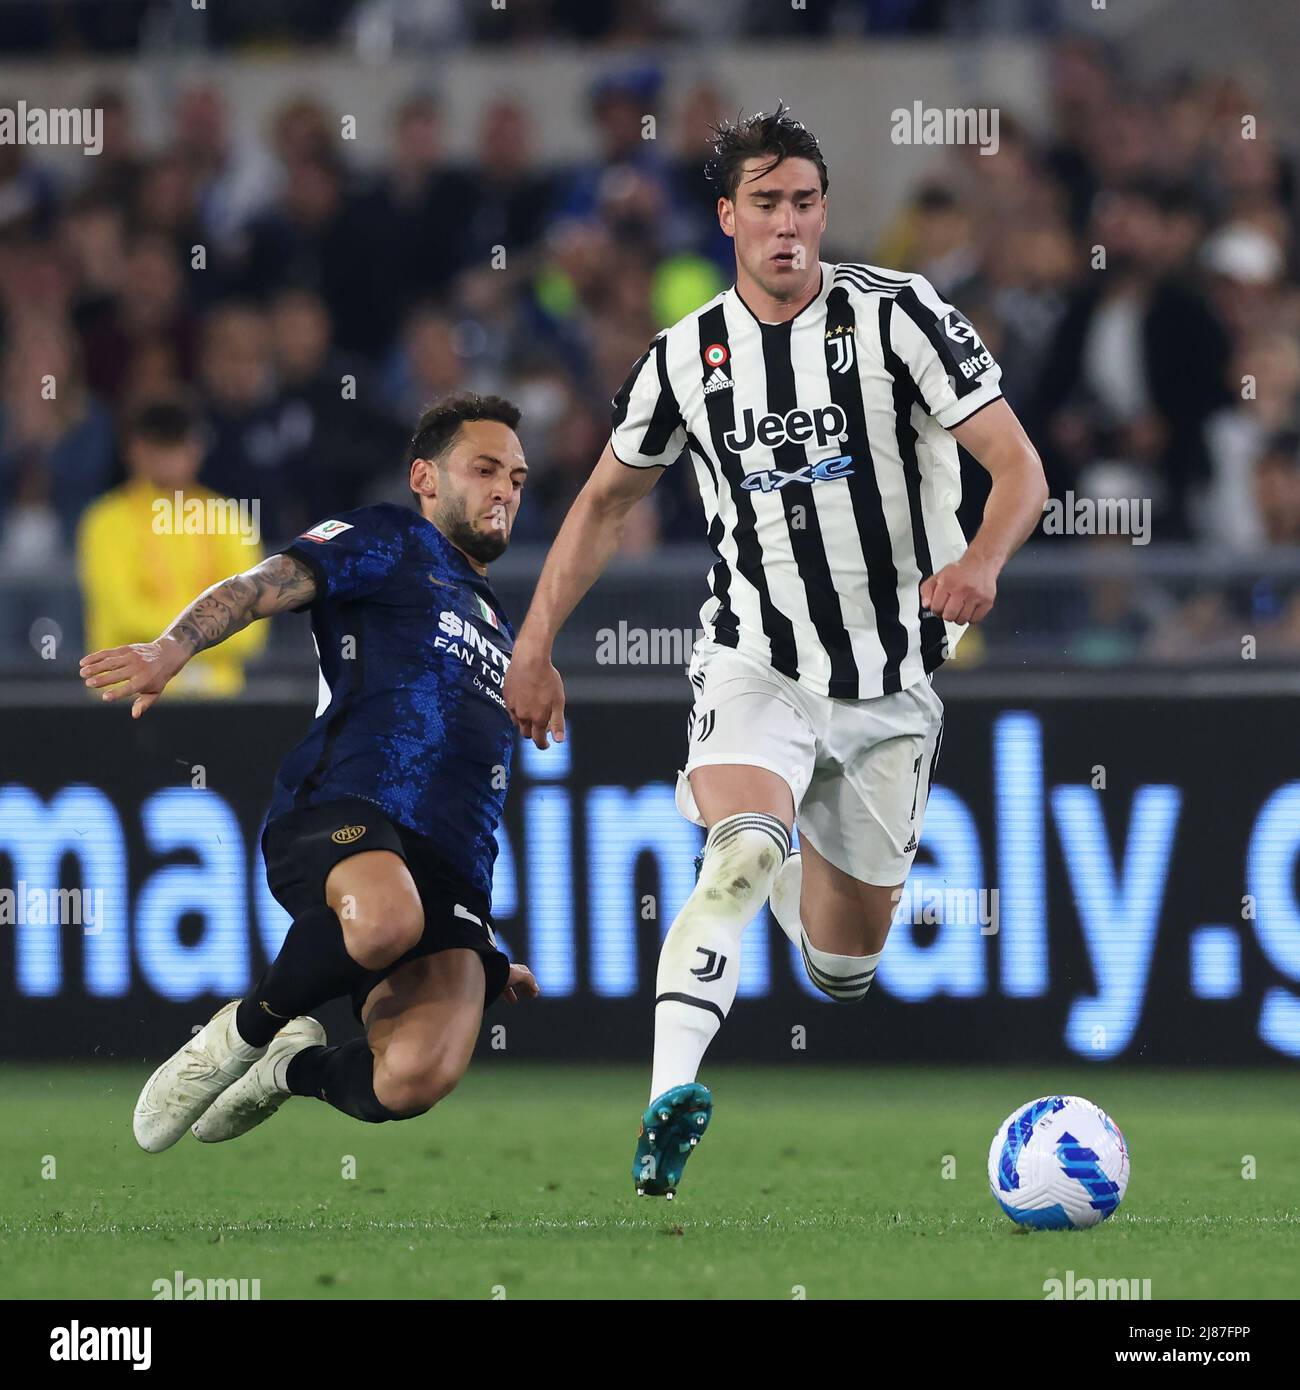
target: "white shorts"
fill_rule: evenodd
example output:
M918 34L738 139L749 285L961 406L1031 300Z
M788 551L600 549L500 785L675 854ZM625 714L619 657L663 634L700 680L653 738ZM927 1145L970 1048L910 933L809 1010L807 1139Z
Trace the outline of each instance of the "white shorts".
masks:
M703 637L696 643L688 673L696 698L688 720L688 759L677 780L676 808L694 824L703 825L687 778L697 767L738 764L765 767L790 785L798 830L826 860L859 881L888 888L904 883L915 856L942 736L943 705L927 678L897 693L866 699L836 699L808 691L762 662Z

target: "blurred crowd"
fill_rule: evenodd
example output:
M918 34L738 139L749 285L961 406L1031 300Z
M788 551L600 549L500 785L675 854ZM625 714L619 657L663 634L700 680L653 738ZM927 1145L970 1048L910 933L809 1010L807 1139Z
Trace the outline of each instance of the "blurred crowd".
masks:
M217 494L260 498L263 541L273 547L320 518L370 500L406 498L403 445L420 407L455 387L505 392L521 404L532 475L515 542L549 540L608 437L608 399L655 332L730 284L733 261L702 172L710 122L742 107L741 94L707 82L675 90L647 65L610 69L588 93L596 157L572 167L546 162L534 146L531 114L505 91L485 105L472 160L448 158L437 96L415 91L395 103L383 169L361 171L348 161L335 116L309 96L288 96L259 143L240 142L220 89L198 84L179 95L164 146L145 148L130 101L115 89L86 93L85 104L104 109L104 148L75 185L55 177L28 146L0 146L0 566L53 566L72 554L87 507L132 479L123 423L154 403L178 405L198 416L198 481ZM1003 369L1005 391L1043 455L1054 495L1150 498L1154 538L1203 541L1247 553L1300 543L1300 268L1295 160L1281 142L1266 97L1228 74L1173 74L1157 84L1131 82L1113 52L1072 38L1052 48L1050 129L1039 138L1002 108L998 153L953 146L871 246L834 211L836 165L853 154L830 145L831 218L823 256L920 271L970 316ZM640 510L627 546L637 553L702 534L690 470L674 467ZM978 519L982 474L972 471L965 520ZM645 113L657 113L660 139L641 138ZM1198 641L1216 617L1199 612ZM1153 614L1116 618L1151 627Z
M23 145L0 145L0 563L52 562L73 543L85 507L125 476L120 425L142 401L186 395L200 402L206 443L200 481L222 495L260 498L262 536L274 546L331 512L407 493L403 446L422 407L457 387L504 391L522 404L534 484L515 540L548 540L606 441L609 399L657 330L725 287L729 252L702 176L708 122L719 117L723 97L706 87L684 94L670 141L643 141L642 119L663 97L659 72L639 66L600 79L590 97L600 156L571 168L544 165L534 153L529 113L504 94L484 108L475 159L460 165L447 159L437 98L415 92L392 111L390 157L378 174L358 172L344 158L336 117L307 96L285 100L261 145L241 146L217 88L196 86L180 96L168 146L147 152L137 143L131 106L115 91L89 93L86 104L105 110L104 147L80 187L61 187ZM642 521L632 542L639 549L700 530L684 469Z
M791 0L570 0L509 0L508 5L480 0L226 0L201 6L179 6L172 0L3 0L7 51L136 51L152 43L200 42L207 47L229 50L348 43L372 59L388 52L439 51L463 45L524 44L554 40L610 43L779 38L787 43L842 36L1005 31L1050 32L1059 25L1063 0L819 0L795 5Z
M968 146L958 151L965 173L921 188L881 254L885 262L920 270L972 317L1003 369L1004 388L1045 458L1053 493L1151 498L1157 538L1198 539L1244 549L1299 539L1295 506L1256 469L1300 422L1300 241L1295 156L1281 145L1264 97L1226 76L1173 76L1154 90L1129 87L1100 49L1074 41L1057 47L1050 86L1055 118L1049 139L1037 143L1002 112L1000 151L987 159Z

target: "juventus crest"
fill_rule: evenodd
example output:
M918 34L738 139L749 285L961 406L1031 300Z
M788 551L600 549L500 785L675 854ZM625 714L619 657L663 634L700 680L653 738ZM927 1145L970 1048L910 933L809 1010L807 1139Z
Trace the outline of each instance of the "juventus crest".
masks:
M826 336L829 346L829 364L832 370L840 374L846 373L853 367L855 360L855 339L852 327L848 325L842 325L829 331Z

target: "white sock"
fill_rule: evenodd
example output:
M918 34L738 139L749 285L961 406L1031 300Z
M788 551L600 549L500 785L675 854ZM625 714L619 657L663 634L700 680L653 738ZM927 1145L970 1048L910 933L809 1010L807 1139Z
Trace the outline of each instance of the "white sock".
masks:
M799 947L810 980L817 989L839 1002L854 1002L865 996L883 952L865 956L834 955L813 946L804 930L799 913L802 881L802 854L793 852L779 871L771 891L771 905L773 916L791 942Z
M800 851L792 851L776 875L770 894L770 905L773 917L792 944L799 947L802 937L802 928L799 914L802 882L802 855Z
M801 950L805 966L810 980L816 988L837 1002L847 1003L861 1000L867 993L882 955L883 951L864 956L835 955L818 949L809 941L806 932L801 931Z
M655 1040L650 1100L674 1087L694 1081L702 1058L734 1001L739 975L740 944L743 930L764 905L777 872L789 851L789 833L779 818L763 813L740 813L717 822L710 831L697 885L673 922L661 948L656 983Z

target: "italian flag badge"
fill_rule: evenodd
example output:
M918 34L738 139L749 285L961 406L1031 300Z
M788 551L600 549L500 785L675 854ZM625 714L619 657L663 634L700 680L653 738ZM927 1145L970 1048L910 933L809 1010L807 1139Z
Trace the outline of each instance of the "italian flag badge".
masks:
M475 596L481 616L495 629L500 631L500 623L497 617L491 608L481 597L476 594Z

